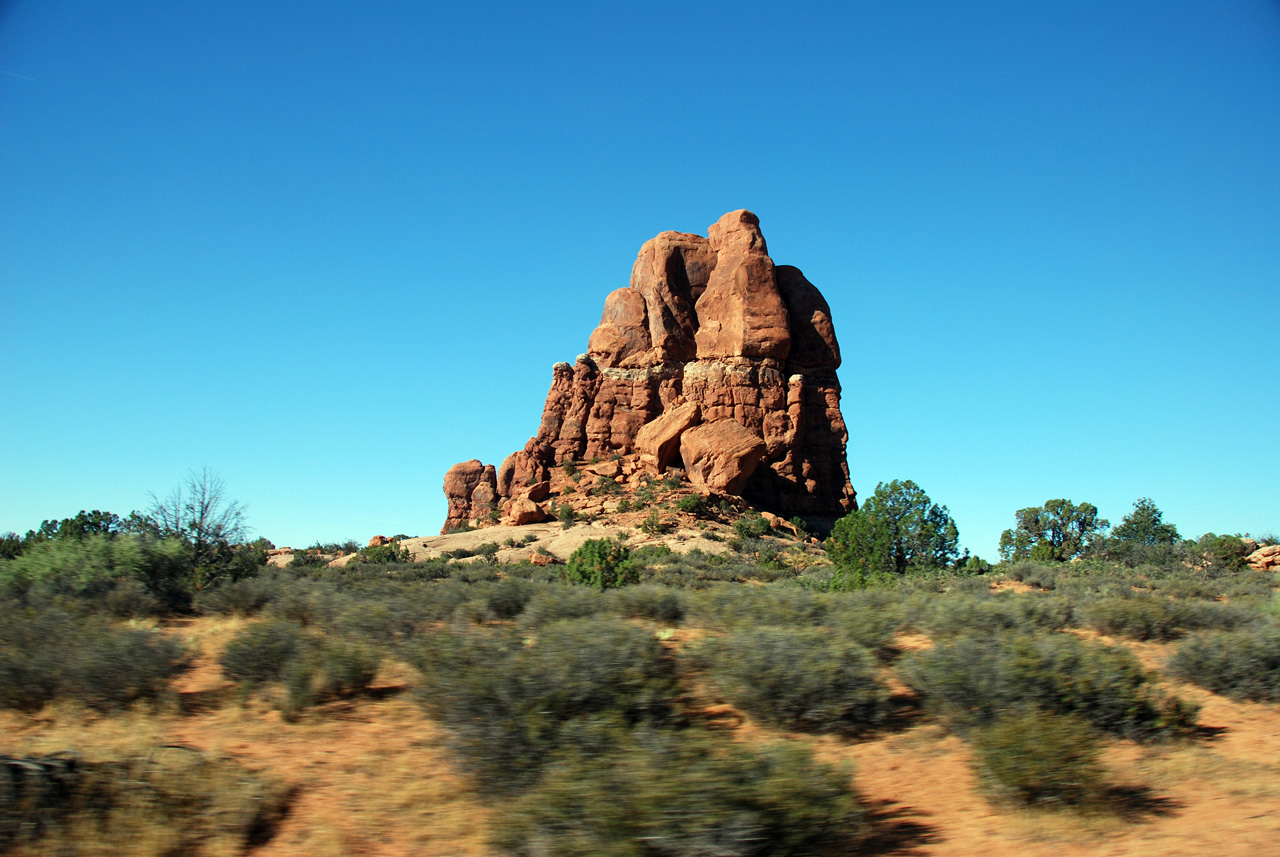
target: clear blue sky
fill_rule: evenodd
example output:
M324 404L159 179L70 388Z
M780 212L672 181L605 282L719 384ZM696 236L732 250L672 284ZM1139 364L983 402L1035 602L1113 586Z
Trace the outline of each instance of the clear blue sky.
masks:
M0 530L22 531L88 507L128 513L206 464L221 474L257 532L282 545L438 530L446 512L440 482L450 464L474 457L496 464L536 431L553 364L582 352L608 292L625 284L640 243L664 229L700 232L728 209L755 210L777 263L798 265L829 299L845 359L841 372L854 488L864 497L882 480L912 478L955 515L964 545L989 558L1016 509L1057 497L1092 501L1116 524L1139 496L1151 496L1183 534L1280 531L1280 5L1274 0L1199 2L577 4L34 2L0 4Z

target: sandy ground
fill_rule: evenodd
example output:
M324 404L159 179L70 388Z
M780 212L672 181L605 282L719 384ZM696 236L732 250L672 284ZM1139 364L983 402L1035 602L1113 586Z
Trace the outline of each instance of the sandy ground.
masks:
M1086 817L1014 810L991 804L977 786L965 743L936 726L908 718L895 729L865 741L781 734L762 728L718 700L709 700L708 720L745 741L792 740L808 742L823 759L853 763L855 784L873 810L876 837L862 853L927 857L1083 857L1087 855L1256 857L1280 852L1280 706L1236 703L1184 684L1173 689L1202 703L1203 736L1191 741L1147 746L1115 741L1105 756L1117 789L1114 814ZM0 752L14 754L92 747L94 755L108 758L163 743L179 743L235 758L249 768L284 781L293 791L292 807L271 841L253 852L260 855L428 855L484 855L488 812L444 752L441 730L424 716L407 688L414 676L406 666L393 664L380 675L369 697L321 706L288 724L263 700L241 701L216 666L217 653L244 620L207 618L174 623L170 630L201 650L193 668L176 682L180 703L159 714L133 712L108 718L54 705L34 716L0 711ZM1168 647L1142 643L1133 647L1150 667L1160 664ZM699 637L698 629L681 629L669 637L674 645Z

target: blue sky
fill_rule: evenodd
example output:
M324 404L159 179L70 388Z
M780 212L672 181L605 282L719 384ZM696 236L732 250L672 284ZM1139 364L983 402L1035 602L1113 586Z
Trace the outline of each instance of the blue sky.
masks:
M0 3L0 246L0 530L22 531L88 507L128 513L206 464L221 474L259 534L291 546L384 533L434 534L445 517L441 480L450 464L474 457L496 464L536 431L553 364L582 352L608 292L625 284L639 245L663 229L704 232L725 211L746 207L758 213L775 262L800 266L830 302L845 361L840 373L854 487L866 497L880 480L913 479L954 514L966 546L989 558L1016 509L1057 497L1092 501L1116 524L1138 497L1151 496L1183 534L1280 531L1280 337L1280 2L1226 2L567 4L33 2Z

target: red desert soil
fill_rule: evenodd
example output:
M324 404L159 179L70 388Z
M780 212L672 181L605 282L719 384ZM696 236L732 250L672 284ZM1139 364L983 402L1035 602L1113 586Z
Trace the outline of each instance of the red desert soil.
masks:
M730 731L743 741L783 737L808 742L824 760L853 762L856 786L874 809L877 835L865 853L949 857L1082 857L1086 855L1254 857L1276 853L1280 839L1280 707L1232 702L1191 686L1176 685L1177 692L1201 702L1205 736L1190 742L1146 747L1118 741L1106 756L1117 785L1132 787L1116 799L1125 815L1096 817L1016 811L992 805L977 787L964 742L934 725L918 724L863 742L772 733L720 704L708 715L709 725ZM289 813L270 842L254 851L258 855L396 855L484 855L487 812L447 757L440 732L402 687L413 677L405 667L387 669L372 697L313 708L297 723L286 723L265 703L253 699L242 706L216 665L217 653L242 622L209 617L176 624L171 631L200 646L201 656L177 684L183 710L156 715L87 716L81 711L53 706L34 716L0 712L0 753L36 753L76 747L103 757L158 743L181 743L228 756L297 790ZM1157 666L1167 647L1145 643L1133 647L1149 666Z

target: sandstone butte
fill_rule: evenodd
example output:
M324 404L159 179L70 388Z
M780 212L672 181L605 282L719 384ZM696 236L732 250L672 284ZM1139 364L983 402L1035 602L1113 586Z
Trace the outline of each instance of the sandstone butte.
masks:
M493 523L524 524L549 518L549 499L566 461L618 482L622 493L672 469L705 494L735 494L765 512L830 520L857 508L846 459L847 430L840 408L840 353L827 301L796 267L774 265L754 213L740 209L724 215L703 236L665 231L642 245L627 285L607 295L601 320L575 364L556 363L537 434L495 468L474 459L451 467L443 481L449 509L442 533L467 524L479 528Z

